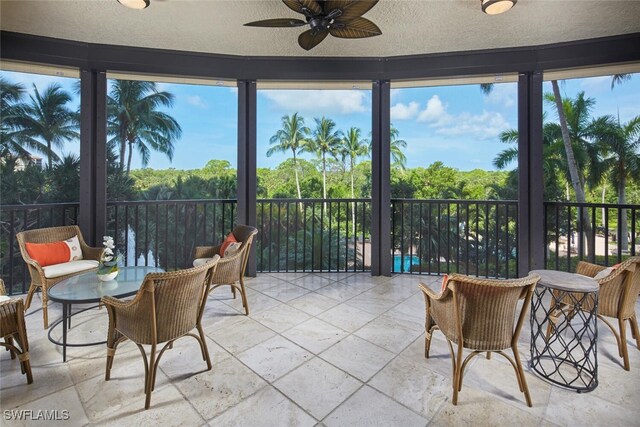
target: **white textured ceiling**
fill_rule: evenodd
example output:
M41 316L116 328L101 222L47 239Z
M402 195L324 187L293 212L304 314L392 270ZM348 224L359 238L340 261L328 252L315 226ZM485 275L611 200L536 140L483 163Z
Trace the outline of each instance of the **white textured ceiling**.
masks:
M87 42L225 54L259 56L334 56L341 57L410 55L522 46L530 46L640 32L640 0L520 0L512 10L502 15L488 16L480 11L480 0L383 0L364 16L381 27L383 35L367 39L347 40L330 37L308 53L298 46L297 37L303 28L254 28L242 26L245 22L278 17L301 17L278 0L151 0L150 7L142 11L127 9L114 0L47 0L43 1L21 0L0 0L0 26L2 30Z

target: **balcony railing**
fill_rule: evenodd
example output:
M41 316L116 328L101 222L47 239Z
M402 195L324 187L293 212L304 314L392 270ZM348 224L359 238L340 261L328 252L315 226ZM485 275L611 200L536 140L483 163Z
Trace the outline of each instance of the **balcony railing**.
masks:
M408 199L393 199L392 204L392 245L393 257L392 272L397 273L406 272L424 274L458 273L489 277L517 277L518 251L518 236L517 201L424 200Z
M545 249L545 266L550 269L569 271L575 271L576 264L581 260L585 260L603 265L609 265L617 263L640 252L640 205L620 205L593 203L545 202L544 207Z
M489 277L518 277L518 236L517 201L424 200L394 199L391 203L391 251L394 257L393 273L436 274L456 272ZM321 271L370 271L371 200L365 199L259 199L256 208L259 233L255 243L257 270L262 272ZM169 270L191 266L194 246L219 244L235 224L236 200L173 200L161 201L108 202L106 234L113 236L123 265L157 265ZM639 252L640 206L544 202L545 261L547 268L574 271L577 260L584 259L606 265L620 261ZM79 204L0 205L1 236L0 245L2 276L10 293L26 293L30 280L15 238L16 233L22 230L77 223ZM625 226L625 217L628 245L620 246ZM591 227L585 226L583 212L588 212Z
M59 204L15 205L0 205L0 255L2 274L8 294L26 293L30 283L28 269L22 258L16 237L17 232L25 230L67 225L77 225L79 203L61 203Z
M370 259L371 201L367 199L260 199L257 205L257 225L260 231L257 238L257 270L262 272L317 271L370 271Z
M234 227L237 200L180 200L158 201L109 202L107 208L107 235L113 236L117 252L120 256L122 265L145 265L158 266L168 270L192 267L195 246L209 246L219 244Z

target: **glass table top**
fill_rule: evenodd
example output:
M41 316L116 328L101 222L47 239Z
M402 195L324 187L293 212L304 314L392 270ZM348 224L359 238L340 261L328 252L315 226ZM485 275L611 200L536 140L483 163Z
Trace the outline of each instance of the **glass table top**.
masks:
M140 287L146 274L151 273L164 272L163 269L155 267L139 266L135 267L126 267L120 268L118 276L113 281L103 282L98 279L95 271L87 272L64 280L48 289L48 296L52 301L77 303L84 302L99 302L102 296L125 297L136 293Z

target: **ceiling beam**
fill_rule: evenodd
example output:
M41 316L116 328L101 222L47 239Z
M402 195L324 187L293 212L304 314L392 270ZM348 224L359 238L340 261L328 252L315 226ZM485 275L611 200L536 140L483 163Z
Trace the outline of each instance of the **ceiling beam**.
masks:
M539 46L379 58L299 57L267 57L224 55L146 48L86 43L11 32L1 31L0 36L0 58L4 60L24 61L107 71L158 74L226 79L277 80L403 80L436 77L542 71L553 69L588 67L608 64L640 61L640 33Z

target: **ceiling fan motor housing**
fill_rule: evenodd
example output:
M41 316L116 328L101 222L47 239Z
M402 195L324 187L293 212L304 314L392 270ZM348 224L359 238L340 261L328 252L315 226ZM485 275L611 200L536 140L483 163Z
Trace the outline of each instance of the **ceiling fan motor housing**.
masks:
M358 1L354 0L282 0L287 7L304 16L305 20L280 18L257 21L245 24L246 26L269 27L297 27L309 25L309 29L298 36L298 44L306 50L310 50L321 42L330 34L335 37L352 39L369 37L381 35L381 30L372 22L361 16L376 5L379 0Z

